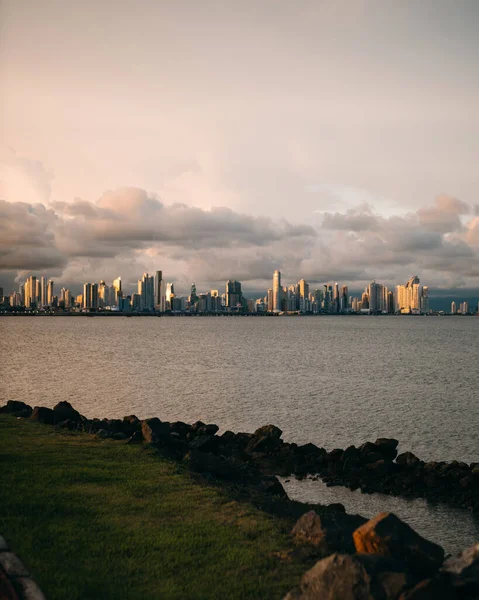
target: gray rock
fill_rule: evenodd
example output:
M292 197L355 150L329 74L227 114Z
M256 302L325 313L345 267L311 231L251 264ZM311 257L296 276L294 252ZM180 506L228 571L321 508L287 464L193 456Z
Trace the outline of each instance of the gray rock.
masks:
M15 580L16 587L21 591L22 596L23 600L47 600L36 583L32 579L24 577L20 577Z
M443 572L451 576L455 587L463 589L469 594L476 594L479 598L479 543L476 544L463 551L459 556L450 558L444 562L442 569Z
M11 552L6 551L0 553L0 566L5 572L8 576L13 577L26 577L30 576L23 564L16 555Z
M157 418L150 418L142 421L141 426L142 433L145 441L150 444L161 444L169 440L170 436L170 427L169 423L165 423Z

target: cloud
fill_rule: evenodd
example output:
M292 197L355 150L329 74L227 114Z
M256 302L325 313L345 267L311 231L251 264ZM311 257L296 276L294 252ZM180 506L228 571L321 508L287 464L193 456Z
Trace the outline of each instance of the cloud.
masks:
M120 274L131 289L143 271L163 270L167 279L176 281L178 289L186 291L194 279L200 287L221 286L225 279L235 278L243 282L249 289L270 287L271 274L277 268L282 269L285 285L304 277L314 285L337 279L357 287L374 278L392 286L418 272L425 282L442 288L453 284L472 287L479 284L479 219L469 205L449 196L439 196L431 206L412 213L385 217L376 213L371 205L364 203L344 211L317 213L316 225L248 215L225 207L217 207L207 210L178 203L168 205L155 195L139 188L130 187L107 191L94 203L77 198L70 203L60 202L49 204L0 201L0 269L4 281L11 281L11 273L17 271L17 280L28 271L56 273L60 283L77 289L86 280L112 279Z

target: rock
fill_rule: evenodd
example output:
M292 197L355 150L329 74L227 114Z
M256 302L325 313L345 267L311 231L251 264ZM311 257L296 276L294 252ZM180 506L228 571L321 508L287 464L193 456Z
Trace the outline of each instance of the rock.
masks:
M466 597L479 597L479 543L476 544L463 551L458 557L452 557L445 561L442 570L446 574L452 577L452 581L455 587Z
M56 418L55 412L51 409L46 407L34 407L31 417L32 420L41 422L45 424L51 424L51 425L55 424Z
M278 496L284 498L288 497L282 485L275 476L263 476L260 480L255 486L258 491L270 495Z
M0 408L0 413L4 413L11 414L14 416L19 416L27 418L31 416L33 410L32 407L23 402L19 401L9 400L6 405Z
M392 471L393 467L393 463L385 461L383 458L373 463L366 464L366 468L376 477L381 478L387 475Z
M112 439L119 441L126 440L128 436L125 433L121 432L115 432L111 434Z
M398 440L391 438L379 438L373 443L377 447L377 451L383 455L386 459L393 460L397 457L397 452Z
M427 575L435 573L441 565L444 558L444 552L441 547L423 538L408 525L391 513L381 513L357 529L353 534L354 544L358 553L373 554L389 557L402 561L414 572Z
M0 553L0 570L4 569L3 570L8 576L13 577L26 577L30 575L23 564L17 556L11 552L6 551Z
M370 453L362 454L361 459L362 463L367 464L378 463L376 462L383 461L384 463L384 457L381 453L377 452L368 452Z
M293 590L286 595L284 600L373 600L371 592L371 580L364 567L356 556L334 554L317 562L315 566L303 575L299 588Z
M3 600L21 600L16 591L11 582L5 573L0 568L0 598Z
M457 595L450 581L443 577L436 576L436 577L423 580L411 589L404 592L399 596L399 600L457 600Z
M261 427L256 430L253 435L255 437L265 437L280 438L282 434L282 430L277 427L273 425L269 424Z
M55 413L55 422L64 421L68 419L74 421L79 422L83 420L83 418L78 411L74 409L70 403L66 401L61 401L54 406L53 410Z
M208 473L221 479L230 479L233 475L233 471L230 462L224 458L196 450L192 450L187 456L187 459L190 469L196 472L203 473Z
M196 431L197 435L213 435L217 433L219 429L218 425L214 424L208 424L198 428Z
M183 422L178 421L176 422L170 423L170 431L173 433L177 433L180 437L180 439L186 439L187 436L191 429L191 426Z
M112 438L113 434L113 433L109 431L104 429L101 429L96 432L96 436L101 439L107 439Z
M7 550L8 550L8 545L4 537L0 535L0 552Z
M126 442L126 444L131 444L142 443L143 441L143 436L141 432L142 431L135 431L131 436Z
M247 444L244 450L247 454L262 453L271 453L277 451L281 447L283 442L279 437L267 436L257 436L255 435Z
M300 517L292 529L291 534L296 541L309 543L318 546L324 544L327 536L327 532L318 514L313 509L312 511L307 512Z
M170 436L170 427L168 423L164 423L157 418L152 418L142 421L142 431L143 437L146 442L150 444L160 444L164 443L169 440Z
M198 421L193 424L192 424L190 428L192 432L196 432L203 427L205 427L205 423L201 422L202 421Z
M17 589L21 592L21 596L23 600L46 600L45 597L36 583L32 579L25 577L16 578L15 582Z
M398 455L396 459L396 463L402 465L404 465L410 467L416 466L423 463L422 462L421 460L412 453L410 452L405 452L403 453Z
M66 420L55 423L57 427L63 429L73 430L77 428L78 426L78 422L70 419L66 419Z
M193 450L197 450L203 452L216 452L219 444L219 438L214 435L208 435L199 435L189 442L189 448Z
M292 535L296 542L310 544L316 546L319 551L325 555L335 552L355 553L355 548L352 536L357 527L366 522L365 518L354 515L348 515L344 512L335 508L320 516L313 510L306 513L299 518L292 530Z

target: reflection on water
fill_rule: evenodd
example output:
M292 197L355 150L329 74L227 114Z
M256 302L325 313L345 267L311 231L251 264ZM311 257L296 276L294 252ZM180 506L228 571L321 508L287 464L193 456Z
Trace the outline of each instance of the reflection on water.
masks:
M328 504L339 502L345 506L347 512L353 514L357 513L367 518L371 518L381 512L393 512L424 537L439 544L445 549L446 553L457 554L467 547L479 541L479 519L475 518L472 513L464 509L454 509L441 505L433 505L421 499L406 499L380 494L364 494L359 490L352 491L347 488L337 486L327 487L325 483L308 478L301 480L292 477L279 479L291 499L311 503Z

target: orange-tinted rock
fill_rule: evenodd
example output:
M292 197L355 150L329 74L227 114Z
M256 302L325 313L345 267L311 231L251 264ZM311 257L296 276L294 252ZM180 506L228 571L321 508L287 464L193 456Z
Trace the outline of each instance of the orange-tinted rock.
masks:
M373 554L391 557L403 562L410 570L427 576L436 572L442 564L444 557L444 552L441 547L423 538L408 525L391 513L381 513L357 529L352 535L357 553Z

